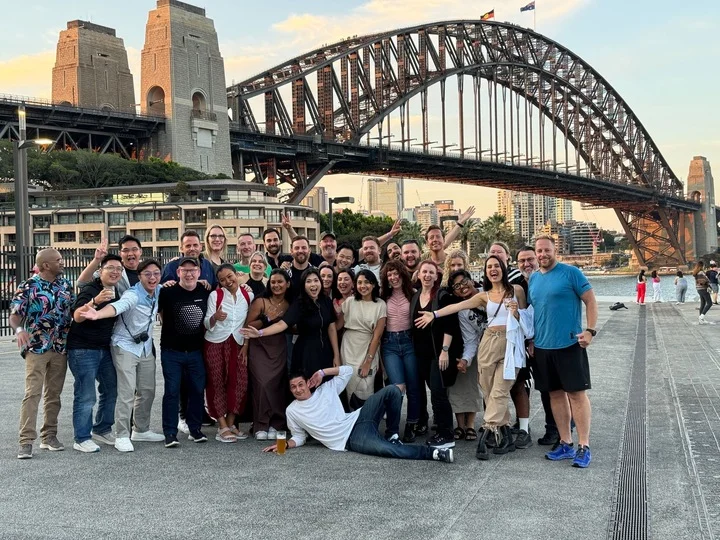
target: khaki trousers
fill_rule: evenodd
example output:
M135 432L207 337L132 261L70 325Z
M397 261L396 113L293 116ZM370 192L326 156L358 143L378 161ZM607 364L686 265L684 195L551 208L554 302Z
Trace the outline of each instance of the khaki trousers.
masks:
M491 327L485 330L481 342L478 355L479 381L485 401L484 419L483 428L492 429L510 424L510 415L508 409L511 389L516 380L504 380L503 375L506 344L506 334L505 327Z
M43 398L44 420L41 430L41 435L43 442L51 436L57 436L58 417L61 406L61 397L67 369L67 358L65 354L57 353L52 349L42 354L26 353L25 361L26 367L25 392L20 411L19 445L32 444L37 438L36 423L41 394Z
M117 376L117 397L115 409L115 427L116 437L130 437L130 421L132 416L136 432L147 432L150 427L150 415L155 395L156 383L156 360L154 354L139 357L117 346L111 346L111 353Z

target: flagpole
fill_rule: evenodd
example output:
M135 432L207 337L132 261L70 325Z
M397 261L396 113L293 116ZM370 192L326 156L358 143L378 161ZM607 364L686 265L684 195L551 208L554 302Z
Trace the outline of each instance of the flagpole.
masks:
M533 11L533 31L536 31L536 18L537 4L537 0L535 2L535 3Z

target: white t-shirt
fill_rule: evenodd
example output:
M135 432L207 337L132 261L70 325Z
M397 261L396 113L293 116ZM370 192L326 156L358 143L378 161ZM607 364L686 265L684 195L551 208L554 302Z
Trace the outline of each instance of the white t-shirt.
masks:
M345 413L338 395L347 385L352 375L353 369L348 366L340 366L338 376L320 386L309 399L302 401L295 400L287 408L286 412L287 422L296 446L302 446L305 442L308 434L331 450L345 451L345 446L360 413L360 409L348 414Z
M212 291L209 295L207 309L204 321L204 325L207 330L205 333L205 340L212 343L223 343L228 337L233 336L237 344L241 345L244 343L244 339L240 331L243 327L249 310L249 305L242 292L238 289L235 299L227 289L223 288L223 295L221 305L222 310L229 316L223 321L216 321L215 325L211 327L210 322L211 317L216 313L217 299L217 290ZM252 291L248 295L251 303L254 297Z

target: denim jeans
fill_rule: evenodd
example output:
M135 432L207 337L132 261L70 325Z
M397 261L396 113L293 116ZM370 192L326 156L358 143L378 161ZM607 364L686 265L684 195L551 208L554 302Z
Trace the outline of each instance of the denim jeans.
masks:
M677 302L684 303L685 301L687 290L687 285L676 285L676 296Z
M73 419L74 435L75 442L80 443L90 439L93 432L102 435L111 432L114 421L115 408L117 395L117 385L116 372L112 359L110 348L104 349L70 349L67 356L68 366L74 377ZM92 412L97 400L98 406L93 424ZM96 395L95 381L97 381L99 397Z
M188 393L186 419L188 427L192 434L200 430L203 416L204 407L205 369L201 350L184 352L171 350L166 348L161 350L161 363L165 384L165 388L162 403L162 415L163 431L166 436L177 436L177 430L181 380L185 382Z
M394 385L405 384L408 401L407 408L407 423L418 423L420 407L419 399L420 385L417 361L410 331L399 332L385 332L382 339L382 353L383 363L390 383Z
M700 298L700 315L705 315L709 311L712 306L712 300L710 294L707 289L696 289L698 294Z
M345 446L348 450L362 454L403 459L431 460L434 449L425 445L397 445L389 442L380 433L378 429L380 422L385 414L387 414L386 427L386 435L398 434L402 402L402 393L396 385L390 385L370 397L361 408L359 416Z

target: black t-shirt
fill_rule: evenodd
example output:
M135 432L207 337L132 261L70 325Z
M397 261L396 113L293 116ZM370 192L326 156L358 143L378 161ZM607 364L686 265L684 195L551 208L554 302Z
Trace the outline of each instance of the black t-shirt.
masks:
M125 268L125 272L127 276L130 286L133 286L139 282L139 275L137 270L132 270Z
M266 285L264 284L262 280L254 280L251 276L246 283L252 290L255 298L261 297L264 293L266 289Z
M87 320L80 323L72 321L67 340L67 349L91 349L95 350L109 348L116 317L94 321ZM72 313L89 302L101 292L104 288L100 279L96 278L80 289L75 303L72 308ZM97 306L98 310L113 302L117 301L120 296L115 288L115 298L109 302L102 303Z
M290 278L291 282L290 301L294 300L299 294L302 286L301 281L302 274L309 268L313 267L312 262L309 266L304 269L299 269L295 268L294 263L290 268Z
M158 308L162 315L161 348L184 352L202 350L204 342L204 319L207 308L208 299L210 292L199 283L192 292L182 288L178 283L173 286L161 289L158 301Z
M266 254L266 259L271 269L275 269L280 268L283 262L292 262L292 256L288 254L284 254L280 253L277 258L277 264L274 258L267 253Z
M716 270L711 269L706 272L706 275L709 281L709 283L714 284L718 284L718 274L717 270Z

